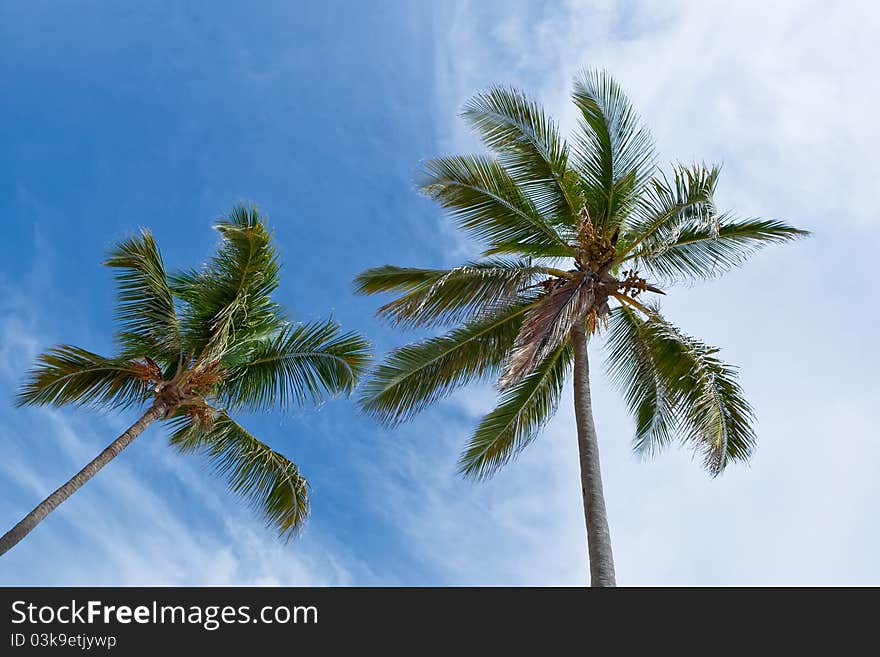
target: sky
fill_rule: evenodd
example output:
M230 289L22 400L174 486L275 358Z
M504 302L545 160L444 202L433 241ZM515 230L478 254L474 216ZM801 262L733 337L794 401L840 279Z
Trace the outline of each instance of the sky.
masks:
M432 156L480 150L457 114L467 97L493 84L517 85L542 102L566 132L575 127L570 80L584 67L606 67L623 86L655 136L662 162L722 162L717 204L743 215L782 219L813 232L811 239L767 250L721 280L668 291L664 314L741 366L741 381L758 414L758 449L748 466L736 465L712 480L689 451L675 445L650 462L631 452L632 420L599 366L594 367L593 396L619 585L879 585L880 444L872 413L879 397L876 293L870 255L879 245L874 195L880 136L874 114L880 101L875 36L880 30L880 11L870 2L403 2L327 2L317 3L148 3L62 2L0 3L0 222L0 528L4 531L120 434L137 415L72 409L15 409L15 390L38 352L61 342L110 353L114 291L109 271L100 264L110 244L143 226L153 229L170 269L199 264L217 243L210 224L240 200L257 202L274 230L285 267L278 298L298 321L330 316L370 337L380 355L419 336L393 330L372 316L380 300L352 296L351 280L360 270L378 265L454 267L477 251L412 184L419 164ZM573 412L569 397L539 439L492 481L476 484L455 476L457 454L496 395L489 384L466 388L398 429L382 428L343 398L316 408L241 418L251 431L296 462L312 485L312 515L300 539L281 544L198 458L173 452L161 427L152 427L0 561L0 585L584 585L588 575ZM590 349L595 364L603 357L599 340Z

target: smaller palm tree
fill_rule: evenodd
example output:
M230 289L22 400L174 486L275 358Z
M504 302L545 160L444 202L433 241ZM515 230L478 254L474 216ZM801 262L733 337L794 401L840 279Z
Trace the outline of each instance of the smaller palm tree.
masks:
M219 472L228 478L229 489L245 497L286 540L300 529L309 512L308 486L296 465L245 430L229 413L240 411L262 412L321 400L327 395L352 392L368 361L368 342L353 333L345 333L331 320L301 324L291 323L271 296L279 284L280 263L265 222L255 207L238 206L215 226L222 238L218 250L204 267L168 276L154 238L149 231L116 244L105 264L116 270L119 304L117 308L119 354L108 358L75 346L61 345L40 356L18 396L18 405L82 405L104 410L147 406L140 418L83 469L30 512L0 539L0 555L6 553L154 422L163 420L170 428L170 443L182 452L204 453Z

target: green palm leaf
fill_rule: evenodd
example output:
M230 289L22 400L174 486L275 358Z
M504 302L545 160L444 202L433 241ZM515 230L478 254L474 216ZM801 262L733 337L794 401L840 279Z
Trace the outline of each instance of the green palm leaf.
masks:
M576 170L580 174L588 209L594 225L603 229L611 228L620 222L654 169L654 147L651 135L617 83L605 71L589 70L580 74L575 80L572 98L580 112L578 133L575 138Z
M678 230L665 231L633 251L624 260L634 260L634 265L669 283L680 281L702 280L716 276L742 264L756 252L767 245L785 242L809 235L808 231L796 229L780 221L759 219L740 220L723 215L718 218L716 226L686 226Z
M391 353L383 364L375 370L363 388L360 398L362 408L383 422L393 423L406 420L467 382L497 374L508 352L513 345L524 315L531 304L519 304L455 329L445 335L400 348Z
M278 286L280 267L276 250L271 240L271 235L255 207L236 206L225 221L218 222L215 227L221 234L222 242L215 256L200 270L185 271L172 276L172 291L186 303L182 321L190 352L204 360L212 360L218 358L238 341L266 336L281 328L284 320L280 308L270 297Z
M356 334L348 332L344 333L336 322L327 320L299 325L288 325L270 338L244 344L239 352L231 351L224 360L226 375L218 391L218 398L226 407L268 411L277 406L283 408L291 404L303 405L308 402L319 403L326 395L349 394L353 390L369 359L369 343Z
M716 476L732 461L748 459L754 447L755 436L752 426L754 414L737 380L735 368L717 358L718 349L707 345L687 335L658 315L645 321L643 334L670 405L674 408L685 439L703 453L705 467Z
M421 190L451 212L461 228L489 245L486 255L509 253L540 257L563 257L572 255L572 249L556 230L540 213L532 201L500 163L485 156L460 156L429 160L423 167Z
M504 392L497 407L482 420L459 462L459 470L464 476L479 479L490 477L519 453L532 441L556 410L560 394L571 364L573 355L570 340L560 345L524 379L520 383Z
M504 168L519 184L535 205L541 215L547 217L555 224L572 225L581 205L568 168L568 147L559 134L555 122L548 118L540 106L519 90L496 87L473 97L464 105L463 116L481 135L486 145L497 153Z
M282 538L287 539L296 534L307 518L309 511L308 485L295 464L260 441L222 411L215 411L216 415L207 423L182 414L169 421L174 430L169 441L183 453L204 453L210 460L218 473L226 477L231 491L248 500L253 508L262 514L268 526L274 527Z
M605 346L606 350L606 364L610 380L622 393L628 406L636 421L635 450L640 453L655 454L669 443L677 422L674 409L657 366L645 323L634 310L625 305L613 309L610 314Z
M60 405L71 404L85 406L120 408L143 402L150 396L150 391L142 377L144 371L143 367L125 358L107 358L74 346L60 345L39 356L36 367L30 371L17 396L17 405Z
M161 256L152 233L142 229L140 236L129 238L115 245L104 264L116 270L115 276L118 288L118 304L115 318L122 325L118 337L124 353L137 357L148 355L167 364L178 361L181 348L181 335L176 309Z
M355 279L356 293L368 294L403 290L403 295L379 308L377 314L395 324L410 327L443 325L476 319L513 303L523 295L539 276L547 277L551 271L546 267L531 265L529 261L498 258L469 264L449 270L404 268L387 265L365 271Z
M688 226L717 232L719 219L714 200L714 195L720 170L717 166L692 165L688 167L679 165L674 167L671 179L664 174L650 179L626 223L623 236L619 244L620 261L624 260L628 254L644 244L655 244Z

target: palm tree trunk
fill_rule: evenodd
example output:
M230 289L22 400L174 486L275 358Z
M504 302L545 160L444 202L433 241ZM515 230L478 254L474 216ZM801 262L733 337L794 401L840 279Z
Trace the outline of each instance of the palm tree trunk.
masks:
M166 409L164 405L155 403L133 425L109 445L95 458L66 483L52 493L10 530L0 538L0 555L4 554L19 542L30 532L52 511L66 500L114 458L152 423L165 415Z
M602 483L596 432L592 412L587 345L587 338L583 326L577 326L571 331L574 350L574 402L578 436L579 456L585 517L587 530L591 586L598 587L612 587L616 585L612 550Z

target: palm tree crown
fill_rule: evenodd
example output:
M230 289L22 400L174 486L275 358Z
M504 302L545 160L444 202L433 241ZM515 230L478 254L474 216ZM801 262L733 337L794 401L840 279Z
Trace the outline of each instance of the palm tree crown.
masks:
M309 512L308 486L295 464L256 438L230 416L232 412L258 412L321 400L326 394L351 393L368 360L368 343L353 333L345 333L331 320L300 324L290 322L272 296L279 283L280 264L270 233L256 207L239 206L215 226L222 239L215 256L202 268L168 275L152 233L146 230L115 245L105 264L115 269L118 286L118 355L108 358L71 345L58 346L42 355L19 394L19 405L74 404L101 408L124 408L152 403L170 427L170 443L183 452L200 452L208 456L218 471L227 477L230 489L244 496L285 539L300 529Z
M355 281L359 294L397 293L377 314L402 327L456 326L447 333L396 350L373 373L359 400L365 410L389 424L407 419L460 386L475 380L497 379L500 404L481 421L460 459L460 472L475 478L488 477L530 443L553 413L573 360L572 331L580 328L588 335L604 334L608 368L636 420L635 448L652 453L677 436L701 451L708 471L717 475L732 461L745 460L754 448L753 414L731 367L717 358L717 350L685 333L663 317L655 300L670 284L706 280L742 263L759 248L807 234L780 221L737 217L717 209L713 199L720 168L706 165L675 165L667 175L658 171L652 139L617 84L603 71L587 71L576 78L572 99L579 112L579 124L571 143L564 141L541 107L517 90L496 87L469 100L462 114L483 139L491 154L436 158L423 164L421 190L449 212L460 228L483 245L483 258L449 270L406 268L387 265L365 271Z

